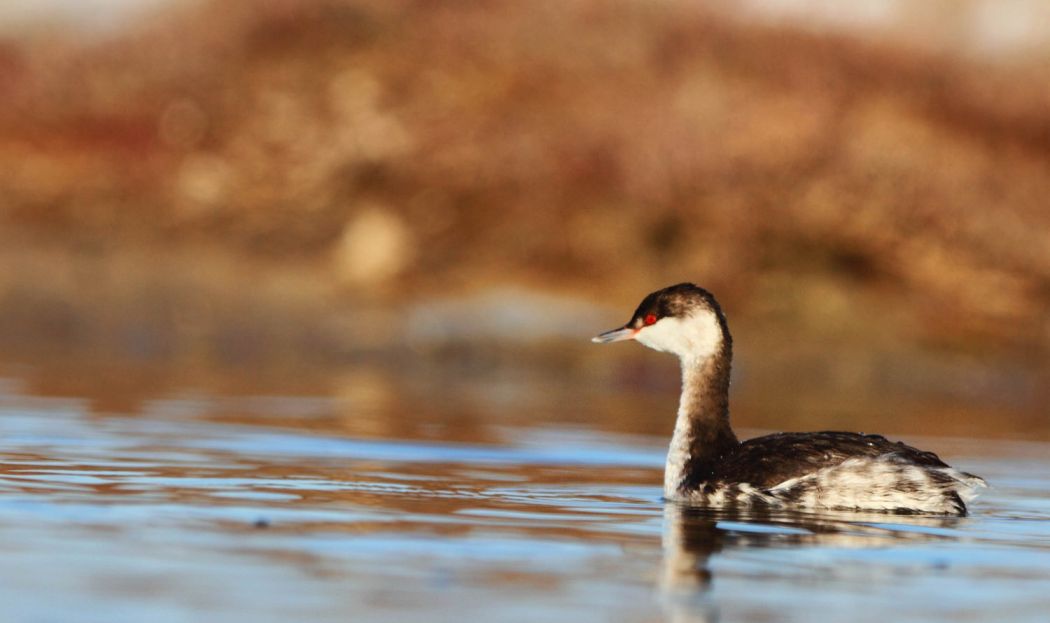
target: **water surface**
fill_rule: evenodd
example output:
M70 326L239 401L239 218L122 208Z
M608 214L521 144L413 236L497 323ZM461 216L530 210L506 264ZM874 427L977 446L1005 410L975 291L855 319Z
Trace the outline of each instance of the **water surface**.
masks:
M665 437L599 421L557 387L490 383L469 401L462 390L429 401L405 402L408 392L366 370L288 389L257 379L217 385L186 380L154 385L109 379L101 388L91 373L52 375L42 382L15 368L0 385L0 597L6 620L29 621L510 621L813 621L815 611L826 621L1044 621L1050 602L1050 453L1044 443L911 438L994 485L973 505L971 517L951 519L841 513L748 515L697 511L666 504L659 499ZM620 404L628 421L640 399L626 395L593 408Z

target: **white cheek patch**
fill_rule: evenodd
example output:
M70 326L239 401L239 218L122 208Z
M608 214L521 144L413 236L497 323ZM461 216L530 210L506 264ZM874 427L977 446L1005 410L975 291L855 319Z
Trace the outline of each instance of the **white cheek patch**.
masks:
M722 343L722 332L715 313L705 310L701 310L686 318L666 317L652 325L641 328L634 338L644 345L657 351L674 353L681 358L692 357L704 358L715 353Z

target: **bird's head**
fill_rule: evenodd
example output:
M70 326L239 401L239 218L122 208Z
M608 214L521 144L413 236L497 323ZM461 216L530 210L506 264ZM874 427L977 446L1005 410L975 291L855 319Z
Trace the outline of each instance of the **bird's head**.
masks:
M643 299L628 322L624 326L600 334L591 340L597 343L606 343L627 340L635 340L650 348L663 352L673 353L682 359L706 359L731 343L724 315L718 303L710 292L691 283L682 283L653 292Z

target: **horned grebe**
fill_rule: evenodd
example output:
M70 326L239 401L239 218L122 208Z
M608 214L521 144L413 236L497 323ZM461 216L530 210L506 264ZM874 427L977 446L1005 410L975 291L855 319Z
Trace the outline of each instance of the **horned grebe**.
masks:
M986 483L981 478L950 467L933 454L879 436L845 432L779 433L739 442L730 427L728 405L732 343L725 316L712 293L688 282L653 292L642 301L627 324L594 337L593 342L604 343L633 339L648 347L679 356L684 381L677 419L667 458L664 479L664 497L708 507L760 506L824 509L858 509L911 513L964 515L968 503Z

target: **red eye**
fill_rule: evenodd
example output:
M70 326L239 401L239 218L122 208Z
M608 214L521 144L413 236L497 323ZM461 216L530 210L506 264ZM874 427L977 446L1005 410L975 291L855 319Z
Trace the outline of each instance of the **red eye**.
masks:
M657 316L654 314L647 314L644 319L644 323L646 326L654 324L657 320Z

